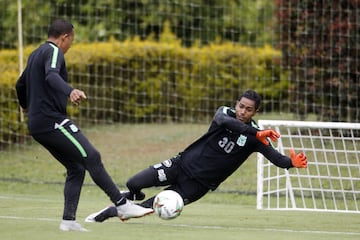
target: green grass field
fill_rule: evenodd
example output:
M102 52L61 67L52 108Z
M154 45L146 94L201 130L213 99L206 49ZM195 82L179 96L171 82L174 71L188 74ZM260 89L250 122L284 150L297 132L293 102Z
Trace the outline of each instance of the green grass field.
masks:
M1 152L0 157L1 164L0 173L0 239L27 239L31 240L48 239L54 240L73 239L79 240L100 239L108 240L115 239L137 240L142 239L264 239L302 239L335 239L360 239L360 215L356 214L292 211L274 211L256 210L256 162L253 157L222 185L220 190L209 194L197 202L185 207L181 216L175 220L164 221L154 215L122 222L116 219L101 223L84 223L83 219L89 214L102 208L109 204L109 200L92 182L88 175L83 189L78 210L78 221L91 231L87 232L61 232L58 228L61 219L63 202L62 191L65 171L55 160L36 143L17 147L10 151ZM157 163L179 152L207 129L208 125L182 124L152 124L148 125L123 125L98 127L94 129L86 129L86 134L102 154L105 166L121 188L128 177L151 164ZM152 188L145 191L149 197L160 189ZM237 193L224 193L229 190Z
M83 223L83 219L90 213L104 207L108 202L102 193L95 186L84 186L78 212L78 220L91 232L62 232L58 229L62 208L62 185L1 183L0 208L0 239L7 239L50 240L75 239L104 239L108 240L117 239L193 239L265 239L269 240L290 239L312 239L316 240L325 239L329 240L348 239L360 239L359 225L360 220L358 215L350 214L283 211L263 211L255 210L255 197L235 194L213 193L208 194L204 199L185 207L181 216L173 220L162 220L153 214L140 219L132 219L126 222L122 222L115 218L103 223Z

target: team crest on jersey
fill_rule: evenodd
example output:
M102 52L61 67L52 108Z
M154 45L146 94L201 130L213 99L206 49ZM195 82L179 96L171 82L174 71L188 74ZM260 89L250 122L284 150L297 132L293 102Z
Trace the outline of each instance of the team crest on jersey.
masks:
M237 142L238 145L240 146L244 146L247 140L247 136L241 134L238 139Z

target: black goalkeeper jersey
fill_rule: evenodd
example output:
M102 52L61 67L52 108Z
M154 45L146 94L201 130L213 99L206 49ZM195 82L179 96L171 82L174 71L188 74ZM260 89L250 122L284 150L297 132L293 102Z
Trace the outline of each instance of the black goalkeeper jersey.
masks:
M259 127L254 120L246 124L241 122L235 118L235 110L224 106L218 109L208 130L205 134L180 153L181 159L181 166L188 175L196 179L211 190L215 190L220 184L236 170L240 167L243 162L254 152L260 152L275 165L282 168L292 168L291 159L281 154L270 145L265 145L255 138Z
M21 107L27 110L28 116L28 127L31 134L51 131L56 123L60 124L66 117L66 109L68 97L73 89L70 85L67 84L68 79L68 75L65 64L64 55L60 49L52 42L45 42L30 55L26 69L23 72L16 84L16 90Z

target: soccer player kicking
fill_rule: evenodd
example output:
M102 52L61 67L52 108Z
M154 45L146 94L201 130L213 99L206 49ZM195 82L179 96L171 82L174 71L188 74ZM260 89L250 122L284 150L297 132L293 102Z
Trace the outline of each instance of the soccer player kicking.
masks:
M307 168L307 159L303 152L296 155L293 149L290 150L290 158L281 154L268 142L267 138L275 141L281 136L273 130L259 130L258 124L251 118L258 112L261 101L261 97L254 91L247 89L236 102L234 109L229 107L223 106L218 109L215 114L208 131L201 137L190 145L176 156L161 163L156 164L136 174L128 180L127 184L128 190L126 197L132 200L143 200L146 196L141 190L144 188L164 186L168 189L173 190L179 193L183 199L185 205L196 201L201 198L210 191L214 190L246 161L251 154L255 152L260 152L277 167L289 169L293 167L300 168ZM86 222L102 222L111 217L116 216L116 208L112 207L108 207L98 212L90 215L86 218ZM138 204L149 209L153 206L154 196Z
M48 29L48 40L30 55L26 68L16 83L16 89L20 105L28 115L28 128L33 138L43 146L66 168L67 172L64 190L64 207L62 220L59 229L65 231L88 231L76 221L76 214L86 169L97 185L106 193L112 202L117 216L124 220L134 217L140 217L154 212L151 208L144 208L131 202L124 197L108 174L103 165L100 154L72 121L68 119L66 111L68 97L73 104L78 104L87 97L83 91L75 89L68 84L68 76L65 63L64 55L70 47L74 38L73 24L64 20L55 20Z

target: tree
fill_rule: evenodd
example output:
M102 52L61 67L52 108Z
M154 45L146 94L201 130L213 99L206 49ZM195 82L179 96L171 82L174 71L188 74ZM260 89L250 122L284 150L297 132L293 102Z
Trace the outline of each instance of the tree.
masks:
M185 0L181 1L139 0L125 0L121 1L111 0L51 0L47 1L21 0L22 4L23 32L24 44L27 45L41 42L46 36L49 23L56 18L65 18L73 22L77 31L76 41L105 41L111 38L122 40L136 36L145 39L152 35L157 39L161 33L165 22L169 22L173 33L180 39L185 46L190 46L196 42L206 45L217 40L231 41L253 46L262 46L266 43L272 44L273 16L273 2L266 0ZM15 48L17 43L17 1L5 0L0 0L2 21L0 23L0 32L2 36L2 48Z
M280 45L283 52L283 63L285 67L291 70L291 84L290 95L294 103L293 108L296 113L303 117L310 113L316 113L319 119L330 121L360 121L360 66L359 62L360 50L359 44L360 34L360 20L359 16L360 6L360 1L354 0L309 1L305 0L276 0L279 25Z

